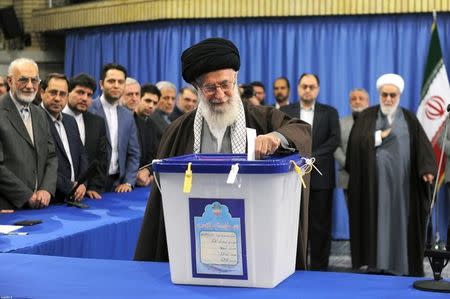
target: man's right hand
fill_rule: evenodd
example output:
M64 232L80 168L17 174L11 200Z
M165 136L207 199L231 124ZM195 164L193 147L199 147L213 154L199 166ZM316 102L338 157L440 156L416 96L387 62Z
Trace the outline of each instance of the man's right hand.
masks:
M388 137L392 129L393 128L388 128L390 129L387 129L381 132L381 138L384 139Z
M28 201L29 206L31 207L29 208L36 209L41 207L41 205L40 201L38 201L37 197L36 192L34 192L31 197Z
M101 194L96 191L92 190L88 190L86 193L87 196L92 199L102 199Z

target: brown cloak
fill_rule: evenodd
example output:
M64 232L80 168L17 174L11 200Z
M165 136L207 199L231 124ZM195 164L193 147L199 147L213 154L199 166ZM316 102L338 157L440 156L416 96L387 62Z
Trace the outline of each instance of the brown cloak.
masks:
M246 122L246 126L252 128L256 129L257 135L265 134L276 131L286 137L292 147L296 148L301 155L309 158L311 154L311 127L306 123L297 119L292 119L285 114L271 107L265 107L248 105L244 104ZM161 194L155 184L153 184L152 191L147 206L135 254L134 260L151 261L168 261L168 255L162 205ZM196 110L193 112L186 114L179 118L168 127L161 141L158 153L158 158L164 158L193 153L194 132L193 127ZM306 250L308 226L309 176L305 177L308 188L302 191L302 196L298 237L296 269L306 269Z

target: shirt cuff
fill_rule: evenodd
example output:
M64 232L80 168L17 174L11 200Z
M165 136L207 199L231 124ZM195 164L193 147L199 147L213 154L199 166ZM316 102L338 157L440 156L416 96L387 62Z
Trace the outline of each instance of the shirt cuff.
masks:
M280 140L280 146L284 149L288 150L292 152L293 152L297 149L289 147L289 143L288 140L280 133L275 131L270 133L268 133L276 137Z
M377 147L381 145L382 143L382 139L381 135L382 131L381 130L377 130L375 133L375 147Z

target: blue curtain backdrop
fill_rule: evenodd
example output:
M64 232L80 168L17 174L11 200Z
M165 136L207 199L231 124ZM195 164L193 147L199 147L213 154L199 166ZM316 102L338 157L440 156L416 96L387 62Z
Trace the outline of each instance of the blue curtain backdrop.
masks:
M278 18L164 21L104 27L68 32L66 39L65 72L70 76L84 71L99 79L101 66L108 62L116 62L125 65L130 75L142 83L164 80L172 81L179 87L186 85L181 76L180 56L184 49L205 38L219 36L232 40L240 50L241 58L240 83L258 80L265 84L269 104L273 104L272 83L277 76L286 76L291 82L291 102L298 101L296 86L299 75L304 72L314 72L321 78L321 88L318 101L336 107L341 117L349 114L348 93L352 88L362 87L368 90L373 104L379 103L375 85L376 79L383 73L392 72L398 73L405 79L406 87L401 99L401 105L415 112L418 106L425 62L429 44L432 20L431 14L348 16L338 17L300 17ZM336 190L333 216L333 237L339 239L348 238L348 217L341 190ZM450 14L438 14L438 25L444 57L448 70L450 67ZM446 203L441 195L441 225L443 230L449 212L450 204Z

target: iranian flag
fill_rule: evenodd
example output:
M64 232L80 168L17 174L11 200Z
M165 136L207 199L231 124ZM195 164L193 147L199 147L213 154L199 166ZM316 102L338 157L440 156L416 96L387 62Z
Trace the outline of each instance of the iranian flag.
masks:
M450 102L450 87L446 70L443 60L440 44L436 21L432 24L432 35L426 64L421 92L421 100L417 112L417 116L432 144L437 161L439 161L441 153L441 147L438 141L445 127L445 121L447 117L447 107ZM440 173L438 181L441 185L443 178L443 170L446 164L444 160L440 167Z

